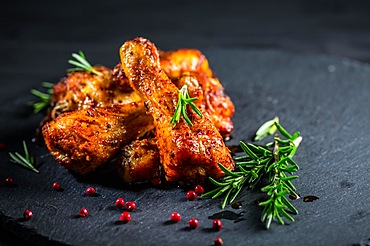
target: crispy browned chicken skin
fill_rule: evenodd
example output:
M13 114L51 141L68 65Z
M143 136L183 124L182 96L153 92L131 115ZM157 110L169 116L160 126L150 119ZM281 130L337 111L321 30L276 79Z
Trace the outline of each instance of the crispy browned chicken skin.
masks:
M199 50L189 49L181 49L173 51L160 52L160 64L162 69L177 87L182 88L183 80L191 75L197 82L197 86L202 88L202 95L194 95L200 99L196 102L198 107L202 105L203 109L210 115L212 121L223 137L229 137L234 128L233 124L231 120L235 111L233 103L230 98L226 94L222 85L218 79L212 76L212 71L206 58ZM113 69L113 80L122 90L129 91L132 89L120 63Z
M141 102L127 104L101 108L90 108L62 114L56 119L45 124L42 129L45 142L52 156L63 166L80 174L86 174L94 170L111 159L116 155L123 144L128 144L133 140L144 135L153 128L152 117L145 114L146 109Z
M41 122L40 121L39 127L36 131L36 138L40 143L42 140L42 127L49 121L57 118L60 114L88 108L107 107L114 105L120 105L140 101L140 99L137 94L130 89L129 91L121 89L119 86L121 78L114 75L111 69L100 66L95 66L92 68L101 73L101 76L87 71L74 71L69 73L53 86L53 93L50 105L51 109Z
M97 75L88 71L76 71L68 73L62 80L53 86L53 95L51 100L52 108L50 115L50 119L55 119L59 114L88 108L105 107L121 104L125 104L133 102L140 101L140 99L137 94L131 91L122 90L117 84L119 84L120 78L114 77L111 69L104 67L95 67L93 68L103 75Z
M159 151L153 138L149 143L147 139L136 140L129 145L124 146L121 157L118 160L116 165L118 173L122 180L126 183L135 183L148 181L158 177L158 171L160 166ZM208 78L204 78L201 74L189 72L184 72L180 79L175 80L176 86L180 89L183 85L187 86L190 97L196 97L199 99L194 102L201 111L206 112L207 105L203 90L201 89L204 87L199 84L199 80L204 79L208 80ZM226 122L218 120L219 114L214 114L210 116L214 125L219 124L220 127L228 127L228 121L231 121L231 116L221 119L227 119ZM209 87L208 82L203 82L206 88ZM226 110L221 114L226 114L230 111ZM216 108L220 110L222 108Z
M122 150L121 156L118 160L116 165L118 174L124 182L129 184L149 181L155 178L159 178L160 174L160 160L159 153L156 142L156 139L152 138L147 139L135 140L130 144L125 146Z
M218 163L222 163L227 169L234 170L234 164L229 150L224 144L222 137L206 114L202 117L197 116L193 111L188 110L188 115L192 122L193 127L181 120L173 129L170 121L175 111L177 101L178 89L161 69L158 50L150 41L142 38L137 38L131 41L127 41L120 49L121 63L126 75L129 79L131 86L137 93L145 103L149 113L153 116L157 141L157 145L160 153L160 159L165 171L167 180L171 181L204 182L209 176L217 179L225 175L223 171L218 167Z
M212 71L209 66L208 60L206 58L199 50L193 49L181 49L173 51L160 52L160 62L162 70L165 72L170 79L178 79L185 72L194 72L205 75L208 77L212 77Z
M209 66L208 61L204 55L198 50L192 49L180 49L178 50L162 52L161 50L160 55L161 68L167 75L171 79L177 80L179 78L186 72L194 72L204 74L209 77L212 77L212 72ZM129 81L126 76L120 63L113 69L113 82L118 85L121 89L129 91L129 90L133 90L129 83Z
M206 58L199 50L191 49L181 49L173 51L160 52L160 64L162 69L177 87L181 88L183 83L180 81L190 76L188 75L195 77L191 80L197 80L198 85L203 91L203 95L201 99L199 95L193 95L199 98L198 103L199 107L202 103L204 106L204 111L208 112L212 121L223 137L229 136L233 130L233 124L231 120L234 113L234 106L230 98L226 94L222 85L217 78L213 77L213 73L209 66L208 60ZM189 85L189 94L191 94Z

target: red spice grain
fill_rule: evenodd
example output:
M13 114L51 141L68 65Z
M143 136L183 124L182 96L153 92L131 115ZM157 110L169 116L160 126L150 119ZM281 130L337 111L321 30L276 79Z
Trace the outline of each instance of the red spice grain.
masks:
M14 183L13 178L9 176L10 177L7 177L4 181L5 185L10 186L14 185Z
M187 200L192 201L193 201L197 198L197 194L192 190L191 190L187 192L186 196Z
M222 238L218 237L214 240L214 245L217 246L222 246L223 245L223 241Z
M120 197L116 199L115 204L117 208L121 208L125 206L125 203L123 198Z
M32 211L27 209L28 210L25 210L23 214L23 218L26 220L30 220L31 219L33 215Z
M95 195L96 191L94 187L88 187L85 192L86 192L87 195L91 196Z
M212 225L212 226L214 230L219 231L222 229L222 224L221 220L217 219L214 219Z
M199 221L195 218L191 218L188 222L189 227L192 229L194 229L198 227L199 223Z
M125 211L126 212L121 213L120 218L121 221L125 223L129 222L131 220L131 216L129 212Z
M201 195L204 194L204 189L201 185L197 185L195 188L195 190L194 190L197 195Z
M125 205L126 209L126 210L131 211L135 210L136 208L136 203L132 201L128 201L128 203L127 201Z
M170 220L175 223L176 223L181 220L181 215L177 212L173 212L170 216Z
M80 217L84 217L88 216L88 210L84 207L82 208L81 208L79 213Z
M61 190L61 187L59 183L58 182L54 182L52 185L52 187L53 189L58 191Z

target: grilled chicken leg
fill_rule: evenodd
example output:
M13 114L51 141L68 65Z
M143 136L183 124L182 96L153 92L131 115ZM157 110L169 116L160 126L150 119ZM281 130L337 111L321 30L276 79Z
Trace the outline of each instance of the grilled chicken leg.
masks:
M94 170L114 157L118 152L122 145L128 144L133 140L144 135L153 129L153 121L151 116L145 113L146 110L142 102L138 102L129 104L100 108L89 108L62 114L54 120L47 123L43 126L42 131L46 145L50 152L57 162L66 168L74 171L80 174L86 174Z
M218 167L218 163L222 163L228 170L234 170L234 164L228 148L224 145L222 137L206 114L202 117L197 116L193 111L187 110L189 116L194 126L189 126L186 122L181 121L173 128L170 121L175 111L178 97L177 88L171 81L160 66L159 53L155 46L148 40L141 38L137 38L131 41L128 41L120 48L121 64L129 81L131 86L140 97L144 101L149 113L153 116L158 149L159 149L161 163L165 171L167 180L171 181L204 182L210 176L217 179L225 175L223 171Z
M160 52L160 64L161 68L178 88L182 88L183 80L190 76L194 77L197 82L197 86L200 86L203 91L202 99L197 100L197 105L204 104L204 110L207 111L210 116L212 121L222 136L226 137L230 135L234 129L233 124L231 119L234 113L234 107L233 103L226 93L220 81L215 77L213 77L213 73L206 58L199 50L191 49L179 49L179 50ZM113 69L113 81L119 88L128 92L132 89L120 63Z

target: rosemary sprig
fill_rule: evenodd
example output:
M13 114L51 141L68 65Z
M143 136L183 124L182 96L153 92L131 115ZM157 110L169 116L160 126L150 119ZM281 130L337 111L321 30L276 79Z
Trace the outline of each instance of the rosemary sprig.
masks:
M289 213L298 214L297 210L284 195L290 194L297 196L296 189L291 181L299 177L292 174L299 169L298 165L292 159L302 139L299 132L295 132L292 136L277 122L276 118L264 124L264 130L255 135L262 135L273 134L273 129L278 131L287 139L282 139L276 134L273 142L269 143L264 147L251 144L247 144L241 141L240 145L245 153L245 156L236 157L235 159L238 170L232 172L228 170L221 164L218 165L224 172L226 176L217 181L212 178L208 178L217 188L203 195L205 197L209 197L216 198L224 194L222 205L223 210L227 203L232 203L243 188L244 187L254 188L262 177L267 177L269 184L262 188L261 191L266 193L270 198L258 205L264 207L261 217L261 221L266 223L266 228L269 229L272 221L277 220L281 225L285 223L282 216L291 221L295 221Z
M187 111L187 104L189 105L191 109L195 111L200 117L204 117L203 116L201 112L193 102L199 98L191 98L189 95L186 84L179 90L178 91L178 103L176 107L175 112L173 116L170 121L170 124L172 124L174 128L176 125L180 120L180 116L182 115L185 121L191 126L193 125L187 114L186 109Z
M35 89L32 89L31 92L33 95L39 98L39 101L35 102L32 102L31 105L32 105L34 110L33 111L35 114L38 113L45 108L48 108L50 105L51 98L53 93L53 84L49 82L42 82L42 86L47 89L46 93L40 91Z
M39 172L34 166L34 162L35 162L33 157L29 155L29 154L26 143L27 142L23 141L24 155L25 156L23 156L17 152L13 153L9 152L10 157L12 162L20 165L33 171L37 173L39 173Z
M95 74L99 76L103 76L103 74L92 67L92 66L87 60L83 52L81 51L79 51L77 55L77 53L72 53L72 57L76 59L74 60L68 60L68 63L77 67L73 68L67 69L67 72L76 71L88 71Z

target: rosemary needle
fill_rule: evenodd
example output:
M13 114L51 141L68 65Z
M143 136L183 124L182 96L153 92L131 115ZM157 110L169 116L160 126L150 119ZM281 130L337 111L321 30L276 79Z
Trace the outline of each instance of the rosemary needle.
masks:
M185 121L191 126L193 125L187 114L186 109L187 111L187 104L189 105L191 109L195 111L200 117L204 117L200 111L193 102L199 98L191 98L189 95L186 84L180 90L178 90L178 102L173 117L171 118L170 123L171 124L172 124L174 128L176 125L180 120L181 115L182 115Z
M42 82L42 86L47 89L46 93L35 89L32 89L31 92L34 96L38 97L39 101L30 103L33 107L34 111L33 111L35 114L40 112L42 110L49 107L50 105L51 98L53 93L53 84L49 82Z
M34 158L31 156L29 154L26 143L27 142L23 141L24 155L25 156L23 156L17 152L13 153L9 152L10 157L12 162L22 166L37 173L39 173L39 172L34 166Z
M76 71L88 71L95 74L99 76L102 76L103 74L95 69L93 67L87 60L83 52L81 51L77 52L79 53L72 53L72 57L76 59L74 60L68 60L68 63L77 67L73 68L67 69L67 72Z

